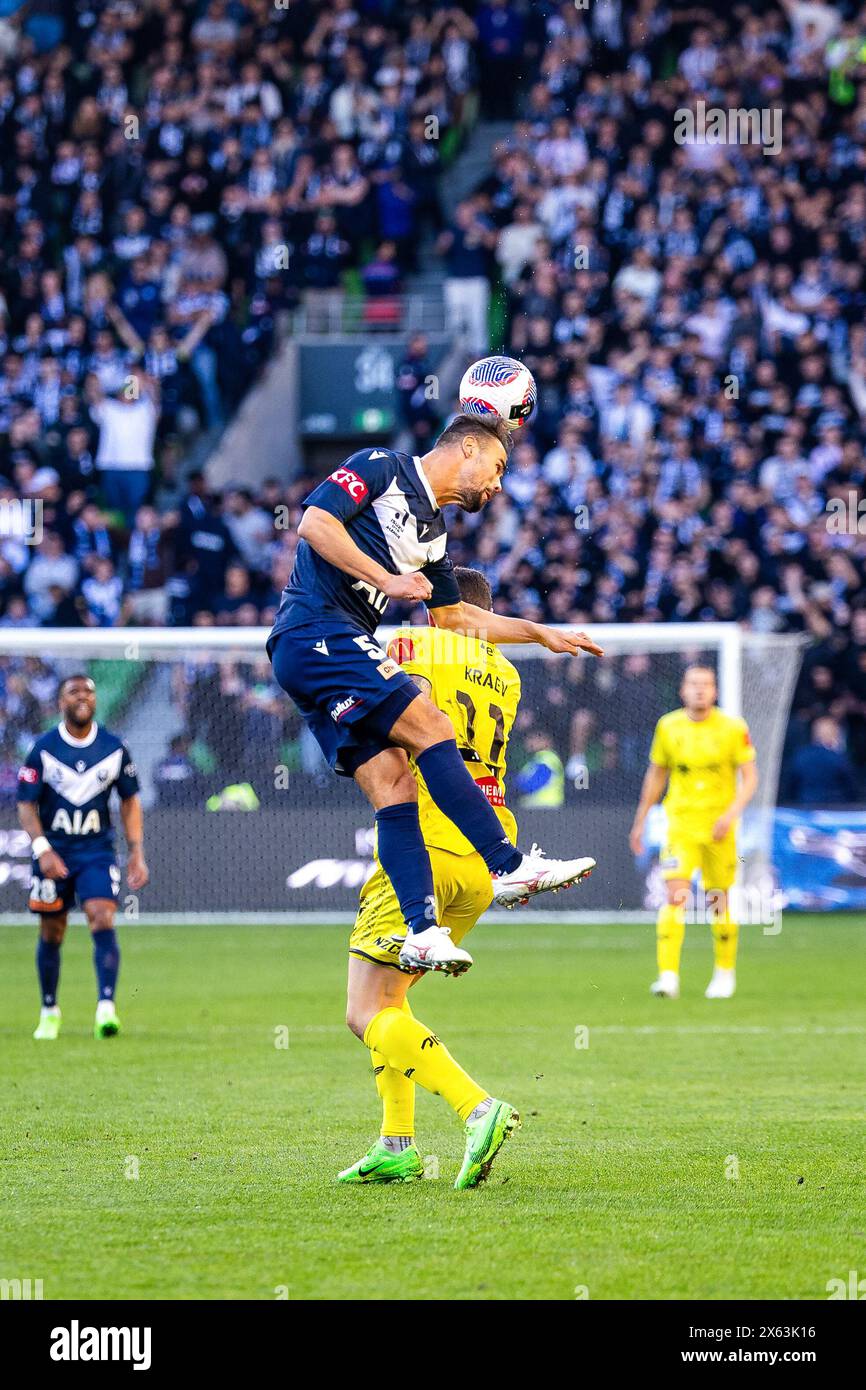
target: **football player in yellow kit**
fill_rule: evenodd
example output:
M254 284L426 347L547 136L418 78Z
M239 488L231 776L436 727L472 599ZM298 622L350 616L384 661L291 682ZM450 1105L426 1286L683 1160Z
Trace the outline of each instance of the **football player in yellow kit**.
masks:
M519 1125L519 1114L506 1102L495 1099L460 1067L433 1031L414 1018L406 997L409 988L421 975L406 973L398 959L406 928L394 888L378 863L364 886L350 943L347 1024L370 1049L377 1089L384 1105L381 1136L362 1159L339 1175L339 1181L352 1183L410 1181L423 1176L423 1165L413 1137L416 1083L445 1098L466 1126L466 1153L455 1187L473 1187L484 1178L504 1139ZM509 837L516 838L516 823L504 800L505 755L520 696L520 677L514 666L489 642L433 628L412 627L399 630L388 647L389 653L454 724L458 746L474 779L482 787ZM413 763L418 786L420 824L433 866L436 918L459 944L492 902L491 878L483 859L434 803ZM457 568L455 574L463 601L492 609L491 587L479 571Z
M712 669L695 663L685 671L680 691L683 707L662 717L656 726L641 794L630 835L632 852L640 853L646 816L668 787L663 802L667 817L667 837L660 861L668 899L658 913L657 932L658 978L650 988L654 995L671 998L679 997L679 966L692 878L699 871L703 887L710 900L715 970L705 993L709 999L729 998L735 993L738 926L730 911L728 895L735 881L737 861L736 822L758 787L755 753L745 720L724 714L716 705L716 678Z

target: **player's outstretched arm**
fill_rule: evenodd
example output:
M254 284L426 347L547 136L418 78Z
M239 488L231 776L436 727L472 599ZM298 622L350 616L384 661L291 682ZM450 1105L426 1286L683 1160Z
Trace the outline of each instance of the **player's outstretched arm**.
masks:
M604 650L583 632L561 631L527 620L507 617L463 601L459 604L431 608L430 612L435 625L470 636L476 636L497 644L538 644L555 653L572 654L582 651L601 657Z
M139 795L135 794L124 798L120 802L120 809L129 855L127 870L127 880L131 891L136 892L146 885L149 879L149 871L144 858L143 847L143 813Z
M340 520L322 508L311 505L306 508L298 528L298 536L304 540L325 560L348 575L372 585L390 599L425 600L433 594L431 582L421 573L392 575L357 546Z

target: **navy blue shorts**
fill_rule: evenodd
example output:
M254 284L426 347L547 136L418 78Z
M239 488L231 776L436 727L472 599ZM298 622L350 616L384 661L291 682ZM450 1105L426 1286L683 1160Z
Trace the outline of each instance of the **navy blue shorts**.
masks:
M66 879L49 879L42 876L37 861L33 859L29 909L40 916L66 912L76 904L83 905L87 900L96 898L112 900L119 897L121 877L113 850L98 851L89 855L65 853L61 847L56 850L70 871Z
M316 739L329 765L340 775L353 776L357 768L392 744L389 735L392 727L419 692L412 678L384 651L375 638L356 626L327 621L281 631L269 641L268 650L277 682L294 701Z

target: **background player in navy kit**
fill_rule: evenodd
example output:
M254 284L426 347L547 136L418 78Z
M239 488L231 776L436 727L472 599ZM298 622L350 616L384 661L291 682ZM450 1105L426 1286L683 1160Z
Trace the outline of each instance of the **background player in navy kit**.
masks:
M57 1001L61 945L66 931L68 910L77 900L85 912L92 935L98 995L94 1033L97 1038L112 1036L120 1030L114 998L119 965L119 948L113 924L120 881L109 810L111 791L117 789L128 850L127 881L134 893L146 885L149 875L143 853L143 819L134 764L123 741L95 723L96 692L92 678L77 674L62 681L57 695L62 722L36 740L18 774L18 812L20 824L31 838L34 863L29 908L40 917L37 964L42 1000L41 1020L33 1037L41 1040L57 1039L61 1016Z
M497 643L537 643L556 653L602 652L584 633L563 633L541 624L503 616L462 602L449 557L442 506L451 503L477 513L500 489L512 437L503 421L458 414L422 459L380 448L361 450L338 468L305 499L294 569L267 643L277 681L294 700L335 771L353 777L376 810L379 859L397 894L408 931L398 956L404 969L463 972L473 961L436 922L432 872L419 824L416 784L406 754L413 756L434 802L481 855L492 877L494 901L508 907L536 892L563 887L585 876L594 866L594 859L547 860L540 852L524 854L513 845L459 755L451 723L373 639L389 598L425 601L434 625Z

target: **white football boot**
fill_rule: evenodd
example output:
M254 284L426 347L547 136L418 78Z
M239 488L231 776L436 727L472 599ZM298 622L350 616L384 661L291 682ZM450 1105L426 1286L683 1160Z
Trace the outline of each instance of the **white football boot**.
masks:
M658 979L651 984L650 992L653 996L674 999L678 999L680 994L680 983L679 976L676 972L668 970L661 972Z
M450 941L450 930L434 924L420 932L408 932L399 954L400 966L409 971L437 971L455 975L462 974L472 966L474 960L469 953Z
M548 859L535 843L529 854L524 854L519 865L511 872L492 876L493 900L496 905L510 909L519 903L525 903L534 894L546 891L556 892L563 888L569 887L587 877L596 865L596 861L588 857L570 860Z
M40 1012L40 1017L38 1025L33 1035L35 1040L58 1040L61 1023L61 1012L58 1006L43 1007Z
M715 967L711 980L705 992L705 999L727 999L733 997L736 987L736 971L732 968Z

